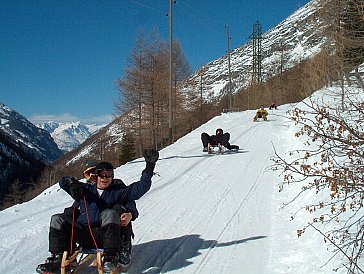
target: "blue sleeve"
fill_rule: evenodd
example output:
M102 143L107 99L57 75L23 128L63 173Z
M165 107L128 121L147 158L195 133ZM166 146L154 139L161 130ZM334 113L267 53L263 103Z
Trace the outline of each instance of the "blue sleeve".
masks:
M125 203L132 202L133 200L137 200L140 198L150 189L151 185L151 179L154 173L147 170L143 170L142 175L140 179L140 181L132 183L126 188L124 190L121 198L127 202Z

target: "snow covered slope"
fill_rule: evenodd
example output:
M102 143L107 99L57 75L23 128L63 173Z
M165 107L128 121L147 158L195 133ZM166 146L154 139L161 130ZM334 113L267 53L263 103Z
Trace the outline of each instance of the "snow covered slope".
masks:
M213 119L161 151L151 190L136 203L141 215L133 224L135 234L132 263L129 273L228 273L329 273L339 261L332 261L324 265L331 255L319 234L306 234L298 238L296 232L308 220L302 219L290 220L290 209L280 210L283 203L290 201L297 189L291 189L279 194L277 185L280 181L278 175L269 169L274 152L273 145L280 151L286 151L298 141L293 136L294 129L283 116L291 104L270 112L267 122L251 122L255 111L224 114ZM35 266L48 256L48 229L51 215L60 212L73 201L56 184L31 201L10 208L0 212L0 273L34 273ZM221 155L208 155L202 152L200 137L202 132L213 133L218 126L231 133L231 143L239 145L241 149L236 153L228 153ZM122 178L124 182L129 183L138 180L145 164L141 158L115 169L116 178ZM291 210L296 212L297 206Z

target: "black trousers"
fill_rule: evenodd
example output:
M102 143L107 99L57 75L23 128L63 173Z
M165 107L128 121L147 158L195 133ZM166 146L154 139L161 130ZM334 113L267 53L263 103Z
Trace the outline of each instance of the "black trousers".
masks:
M201 135L201 139L203 146L203 147L207 147L209 142L211 146L217 146L219 143L224 146L228 148L230 147L229 141L230 137L230 135L229 133L225 133L219 138L218 138L214 135L211 136L204 132Z
M132 227L130 222L127 227L123 227L115 223L109 223L103 226L97 227L91 227L91 233L87 225L80 224L75 221L73 229L73 240L71 244L72 226L72 216L62 213L60 214L56 214L52 216L49 234L49 252L61 254L65 251L70 251L72 243L73 251L77 244L83 248L86 249L96 248L94 241L91 235L92 232L98 248L103 248L105 253L110 254L117 254L121 249L121 241L131 241L131 237L133 236Z

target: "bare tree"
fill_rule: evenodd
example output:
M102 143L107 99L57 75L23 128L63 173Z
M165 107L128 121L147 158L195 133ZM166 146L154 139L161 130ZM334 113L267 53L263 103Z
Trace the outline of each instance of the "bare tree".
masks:
M322 197L330 197L313 204L303 205L301 208L319 216L314 216L307 226L299 230L299 234L304 232L309 227L314 227L347 258L348 263L345 265L350 273L357 271L362 271L358 264L358 260L363 252L364 228L363 203L364 193L364 129L361 122L364 116L364 105L363 98L357 95L350 95L347 89L346 112L342 111L329 105L312 101L306 102L304 110L296 108L290 112L290 119L302 128L296 133L296 137L307 138L306 149L291 151L291 157L289 161L276 153L275 168L282 170L284 175L284 182L281 187L282 191L285 184L302 183L301 191L298 196L312 189ZM335 222L335 228L324 232L314 226L315 222L328 223ZM359 95L362 91L358 85Z
M138 34L136 45L130 57L128 66L124 72L124 76L117 81L121 99L115 104L116 108L119 113L126 110L132 112L128 115L135 113L135 121L131 121L129 132L136 131L138 136L137 146L142 151L144 147L148 146L158 148L166 144L168 128L168 83L169 79L168 69L169 57L167 47L167 43L161 39L156 30L149 35L142 33ZM175 114L174 119L178 120L182 116L181 107L184 98L179 94L180 84L191 72L191 71L178 42L174 42L173 78L174 82L174 106Z
M321 17L326 24L324 34L328 39L321 60L317 59L303 74L307 82L316 85L325 80L328 85L337 79L335 86L336 94L331 94L331 98L340 98L340 107L315 100L307 100L303 108L295 109L290 112L290 119L301 128L295 135L306 140L304 149L290 151L290 157L284 157L276 153L274 167L282 171L284 180L280 188L282 191L287 184L301 184L301 190L294 199L311 191L319 195L312 204L302 205L302 209L310 212L313 216L306 226L297 231L299 235L312 228L323 236L326 241L333 245L336 251L334 255L341 254L345 260L344 266L349 273L364 273L358 262L363 253L364 247L364 217L363 213L364 183L364 129L362 123L364 116L364 105L362 77L357 66L364 62L364 15L363 10L364 2L355 0L331 0L323 7ZM320 223L328 226L319 226Z

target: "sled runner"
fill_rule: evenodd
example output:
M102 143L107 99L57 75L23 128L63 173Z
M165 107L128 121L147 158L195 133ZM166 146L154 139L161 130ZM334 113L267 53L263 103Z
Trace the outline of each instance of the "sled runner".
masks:
M120 264L112 269L105 269L102 260L103 249L85 249L83 250L78 250L74 252L71 256L68 256L68 252L66 251L63 253L62 260L60 267L60 269L52 271L42 270L40 264L37 268L37 273L44 274L70 274L85 273L84 270L90 267L97 268L98 274L115 274L122 273L127 271L127 266L122 265Z
M225 148L220 144L219 144L215 146L212 146L209 142L208 147L208 151L207 149L208 154L221 154L225 152Z
M70 257L67 251L64 252L62 256L62 260L58 269L47 269L44 264L37 265L36 272L42 274L51 274L55 273L60 274L79 273L83 270L90 266L97 267L99 274L103 274L102 263L101 258L103 250L91 249L93 250L78 250L74 252Z

